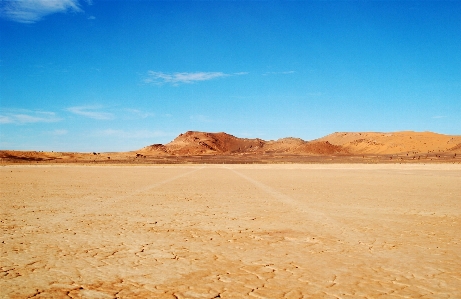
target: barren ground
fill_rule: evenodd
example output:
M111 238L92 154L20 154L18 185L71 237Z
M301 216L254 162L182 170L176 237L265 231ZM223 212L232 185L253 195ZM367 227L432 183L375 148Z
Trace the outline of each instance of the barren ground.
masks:
M0 167L1 234L0 239L0 298L234 298L461 298L461 168L459 164L368 165L356 164L290 165L153 165L149 166L9 165Z

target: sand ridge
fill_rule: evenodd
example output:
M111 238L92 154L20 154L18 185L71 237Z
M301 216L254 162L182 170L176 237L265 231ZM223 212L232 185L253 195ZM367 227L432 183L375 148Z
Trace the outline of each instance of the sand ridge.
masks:
M295 163L445 163L456 163L461 164L461 136L455 135L445 135L428 132L360 133L335 133L316 140L308 141L292 137L267 141L257 138L252 139L244 138L239 138L223 132L215 133L188 131L166 144L153 144L137 150L128 152L109 152L99 153L20 151L0 150L0 164L29 163L77 163L110 164L185 164L189 163L204 164Z
M461 242L459 235L461 208L459 200L461 178L459 165L442 164L430 165L291 165L183 165L161 166L35 166L17 165L0 167L1 223L1 266L0 293L2 298L147 298L354 298L405 297L460 298L459 284L461 280Z
M439 134L431 132L417 132L408 131L404 132L383 133L373 132L359 132L355 133L345 132L333 133L317 140L321 141L325 140L335 145L341 146L350 152L358 154L363 153L386 154L411 153L412 155L425 154L433 152L437 153L446 152L455 152L460 150L461 146L461 136L447 135Z
M430 132L415 132L409 131L385 133L365 132L344 132L334 133L312 141L305 141L299 138L282 138L278 140L267 141L257 138L253 139L239 138L223 132L215 133L189 131L180 135L171 142L165 145L151 145L140 150L146 152L151 151L165 153L176 154L243 153L250 152L259 154L268 152L277 153L308 154L362 154L366 153L373 154L393 154L410 153L414 155L434 152L438 153L445 152L455 152L461 148L461 136L439 134Z

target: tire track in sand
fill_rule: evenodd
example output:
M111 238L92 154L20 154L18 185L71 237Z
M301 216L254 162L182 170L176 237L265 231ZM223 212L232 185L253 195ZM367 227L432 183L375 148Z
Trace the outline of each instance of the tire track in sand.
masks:
M120 204L120 201L128 199L145 192L171 182L179 179L189 175L202 169L206 167L203 166L202 167L196 168L190 171L171 177L137 189L126 194L114 197L110 197L105 199L97 204L91 206L91 208L87 207L83 209L79 209L80 213L74 213L73 217L76 214L83 215L96 212L116 204Z
M359 232L353 230L353 228L349 227L345 224L340 222L324 213L309 206L307 204L293 198L265 184L242 173L232 168L223 165L223 167L251 183L255 186L269 195L276 200L287 206L289 206L298 212L306 216L315 223L321 225L324 230L325 228L332 237L337 237L341 236L344 237L345 241L354 245L359 244L369 244L371 250L373 241L369 242L370 238Z

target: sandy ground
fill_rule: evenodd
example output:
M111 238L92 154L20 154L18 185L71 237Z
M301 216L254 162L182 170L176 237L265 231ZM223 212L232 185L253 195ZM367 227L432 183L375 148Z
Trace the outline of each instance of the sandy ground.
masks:
M327 298L461 298L461 167L457 165L355 165L210 165L142 166L16 165L0 167L1 223L0 249L1 253L0 298Z

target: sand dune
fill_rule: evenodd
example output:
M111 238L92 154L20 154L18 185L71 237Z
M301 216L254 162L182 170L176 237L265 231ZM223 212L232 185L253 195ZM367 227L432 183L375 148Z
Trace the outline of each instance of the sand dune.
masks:
M334 133L317 140L320 141L327 141L335 145L341 146L351 153L358 154L366 153L373 154L391 154L408 153L421 154L434 152L439 153L453 152L460 151L461 147L461 136L444 135L430 132L409 132L377 133L369 132L349 133L345 132L341 133Z
M196 154L219 153L229 153L252 152L262 148L265 142L260 139L253 139L239 138L223 132L219 133L211 133L189 131L180 135L171 142L165 145L167 151L173 154Z
M180 135L171 142L165 145L154 145L143 149L143 151L158 151L159 149L163 152L171 154L190 154L194 155L201 154L227 154L250 153L259 154L269 152L273 153L320 154L329 154L345 152L341 146L333 145L327 141L320 141L308 142L298 138L285 138L274 141L267 141L257 138L253 139L239 138L223 132L217 133L212 133L189 131Z
M163 153L176 154L209 154L232 153L245 153L250 152L257 153L268 152L302 154L333 154L338 153L361 154L365 153L370 154L427 153L435 152L439 153L448 152L455 152L461 148L461 136L444 135L430 132L410 132L376 133L363 132L353 133L334 133L313 141L307 141L297 138L285 138L274 141L267 141L260 139L252 139L240 138L224 133L211 133L188 131L166 145L154 145L143 148L142 151L158 151Z
M328 155L342 153L348 153L342 146L333 145L328 141L314 141L308 142L298 138L284 138L275 141L271 141L265 142L260 152L262 151L267 153L292 154L309 154Z
M445 135L429 132L400 132L386 133L364 132L350 133L352 132L334 133L313 141L306 141L299 138L288 137L273 141L267 141L260 139L248 139L240 138L224 133L207 133L190 131L179 136L171 142L165 145L153 145L144 148L140 151L153 153L193 155L208 154L228 154L247 153L260 154L267 153L309 155L332 155L336 154L349 155L386 155L393 154L402 155L407 154L411 156L434 153L448 155L453 155L461 151L461 135Z
M426 163L430 161L449 162L461 162L461 136L457 135L451 136L428 132L404 132L382 133L359 132L355 133L334 133L316 140L308 141L292 137L268 141L257 138L252 139L240 138L223 132L215 133L188 131L166 144L153 144L132 152L90 153L69 153L26 151L0 151L0 158L2 163L17 162L35 163L42 162L56 162L73 163L78 162L105 163L224 163L272 163L286 162L295 163L317 163L328 162L333 160L341 163L358 162L357 157L363 158L362 163L370 163L388 162L394 154L398 162Z

